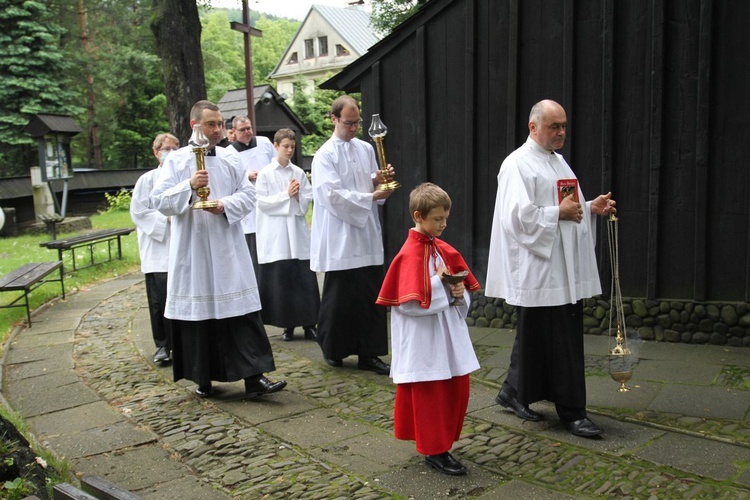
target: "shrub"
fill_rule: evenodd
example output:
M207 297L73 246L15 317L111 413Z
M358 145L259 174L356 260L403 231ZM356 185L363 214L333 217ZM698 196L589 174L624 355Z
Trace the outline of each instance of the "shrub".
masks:
M110 195L109 193L105 193L105 197L108 203L108 208L100 213L107 213L121 211L129 211L130 205L132 198L132 191L123 188L114 195Z

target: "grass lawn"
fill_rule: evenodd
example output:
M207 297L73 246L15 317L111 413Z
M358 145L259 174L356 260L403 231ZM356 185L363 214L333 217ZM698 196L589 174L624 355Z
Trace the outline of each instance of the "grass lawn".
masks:
M72 272L66 272L64 276L66 296L95 283L113 278L139 269L140 262L136 235L133 231L130 235L122 237L122 260L116 260ZM0 238L0 275L6 274L26 263L56 261L58 256L57 251L41 247L39 243L50 240L48 233L39 235L22 235L11 238ZM128 210L119 210L95 215L91 217L93 229L113 229L133 226ZM6 309L0 309L0 339L3 352L7 338L16 326L25 323L26 317L25 307ZM60 283L47 283L30 293L29 299L31 310L60 295ZM55 458L42 450L36 450L54 469L51 473L51 482L48 489L55 483L68 480L68 464ZM28 436L26 426L19 416L6 407L0 406L0 416L13 424L19 431ZM24 489L23 478L17 478L16 483L0 484L0 497L7 498L5 494L10 494L9 484L20 492ZM107 244L95 244L94 251L99 260L107 259ZM0 302L3 306L13 300L20 292L7 292L0 295ZM0 450L7 449L12 453L18 442L6 442L4 434L0 439ZM71 269L69 252L65 252L67 261L64 265L66 269ZM81 252L83 258L82 263L86 264L88 257L87 252ZM79 233L58 233L58 238Z
M135 232L121 238L123 259L108 262L73 272L66 272L64 278L66 294L71 293L97 282L113 278L138 269L140 263L136 236ZM6 274L26 263L55 261L58 257L57 251L41 247L39 243L50 240L48 233L39 235L22 235L11 238L0 238L0 275ZM126 227L134 227L127 209L98 214L91 217L93 229L110 229ZM4 343L14 326L24 321L26 317L25 309L21 308L0 309L0 341ZM60 287L58 283L50 283L42 286L30 294L29 299L32 310L60 294ZM94 251L99 260L107 259L107 243L95 245ZM0 301L5 305L16 296L17 292L7 292L0 295ZM65 252L65 269L70 271L70 252ZM87 252L77 252L77 256L84 264L88 258ZM58 238L64 238L64 234L58 234Z

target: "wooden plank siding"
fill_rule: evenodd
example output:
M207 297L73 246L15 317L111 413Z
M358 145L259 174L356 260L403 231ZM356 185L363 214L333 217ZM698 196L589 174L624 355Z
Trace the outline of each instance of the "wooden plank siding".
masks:
M399 249L412 222L408 210L408 194L419 182L432 181L446 188L454 205L444 238L463 253L482 282L485 278L497 173L503 159L527 139L527 117L532 104L544 98L556 99L568 110L568 141L561 152L575 171L588 198L612 190L619 206L620 272L624 296L703 301L750 301L750 126L750 64L740 43L750 22L750 3L739 0L560 0L431 0L415 15L349 67L325 83L323 87L362 92L365 132L371 113L379 112L389 129L385 149L403 187L390 198L382 212L387 264ZM605 289L609 281L605 222L598 224L600 268Z

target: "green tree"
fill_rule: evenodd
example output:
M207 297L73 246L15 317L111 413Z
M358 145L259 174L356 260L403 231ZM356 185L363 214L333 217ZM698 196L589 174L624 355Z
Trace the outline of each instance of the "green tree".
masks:
M66 89L70 65L66 63L65 55L59 48L59 41L65 30L54 22L46 2L31 0L0 0L0 72L3 76L0 88L0 176L21 175L27 173L29 167L38 164L35 142L23 132L23 128L35 113L52 113L71 114L79 110L73 104L74 94Z
M201 41L209 100L216 102L230 89L245 88L244 39L243 34L230 28L230 21L242 16L241 12L229 11L212 11L204 14L201 19L203 32ZM277 64L283 52L291 41L300 23L282 19L276 19L261 15L253 25L253 17L251 13L251 24L263 32L263 37L252 37L253 84L258 85L270 83L267 77Z
M374 29L384 35L386 35L393 31L397 26L413 15L422 4L426 3L427 0L374 0L372 3L371 24Z
M189 113L193 103L206 98L206 88L202 53L200 44L201 28L198 7L195 0L153 0L154 9L151 18L151 28L156 40L157 53L160 57L167 102L167 111L170 127L182 144L186 144L190 136Z
M301 138L303 156L311 156L330 138L334 128L330 116L332 102L345 92L321 89L318 87L326 78L315 81L314 86L315 90L311 93L305 89L309 88L306 83L301 81L295 84L293 102L289 105L298 116L310 133L310 134ZM354 99L360 101L360 94L351 94Z
M230 28L230 22L226 11L206 12L201 18L202 31L201 44L204 60L204 66L208 99L216 103L228 90L244 87L244 58L243 37L241 33Z
M72 150L76 166L111 169L153 166L150 144L156 134L169 130L159 58L155 53L155 41L147 23L151 13L149 6L128 0L77 0L77 6L70 2L60 2L58 15L68 28L70 35L63 40L65 49L76 71L72 87L85 111L78 114L75 120L87 131L74 139Z
M262 15L255 26L264 33L262 37L253 39L253 76L255 84L272 83L267 77L275 68L287 47L292 40L301 23L287 19L275 19Z

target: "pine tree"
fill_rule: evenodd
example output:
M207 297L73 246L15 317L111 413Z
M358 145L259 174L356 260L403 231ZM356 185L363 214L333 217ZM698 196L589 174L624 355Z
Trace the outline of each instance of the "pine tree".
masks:
M34 0L0 0L0 72L3 76L0 88L0 176L25 174L28 168L37 163L36 142L22 131L34 114L41 113L72 114L78 110L71 106L74 96L65 89L69 67L59 47L59 40L65 31L53 22L45 2Z

